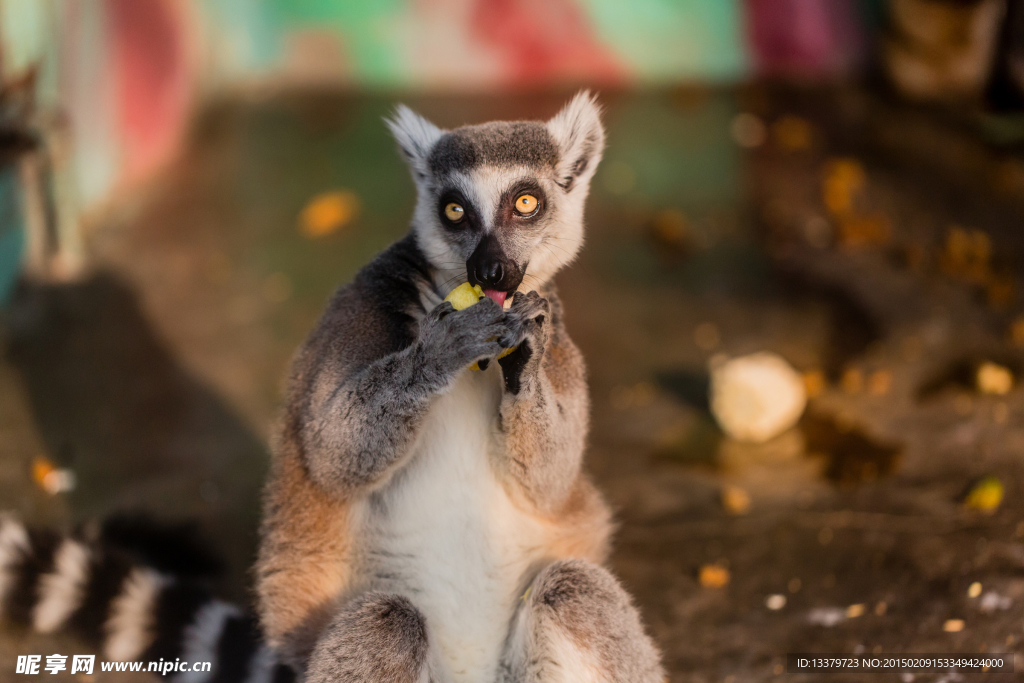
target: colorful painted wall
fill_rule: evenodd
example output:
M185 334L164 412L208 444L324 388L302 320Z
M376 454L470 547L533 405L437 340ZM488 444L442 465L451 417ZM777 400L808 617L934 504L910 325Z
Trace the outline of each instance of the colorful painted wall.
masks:
M395 91L502 91L582 84L618 87L660 86L682 82L734 82L759 73L792 73L806 78L833 75L856 67L865 51L863 17L869 0L0 0L0 83L32 79L37 105L31 125L40 132L49 164L62 244L74 246L81 215L102 206L118 188L135 185L172 157L199 102L222 91L263 91L266 87L324 85Z
M673 81L681 79L734 79L744 74L747 62L739 4L734 0L518 0L382 0L378 2L337 2L333 0L264 0L255 4L230 0L211 0L201 3L216 45L217 61L226 60L239 73L257 70L309 77L334 77L379 87L448 88L480 88L511 84L535 86L563 81L596 81L609 83Z

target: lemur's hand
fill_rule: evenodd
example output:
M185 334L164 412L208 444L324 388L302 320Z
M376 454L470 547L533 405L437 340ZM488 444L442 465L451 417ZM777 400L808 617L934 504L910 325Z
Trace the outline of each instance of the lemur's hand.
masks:
M420 325L419 340L424 366L445 378L480 360L496 357L504 348L497 339L508 331L504 310L496 303L488 298L470 307L457 312L450 303L444 302L439 305L424 318Z
M506 389L514 394L518 394L525 382L531 381L536 377L547 349L549 337L549 327L547 323L550 313L550 305L547 299L542 297L534 290L524 294L516 293L511 306L506 315L507 333L498 341L503 348L517 347L513 352L498 361L502 369Z

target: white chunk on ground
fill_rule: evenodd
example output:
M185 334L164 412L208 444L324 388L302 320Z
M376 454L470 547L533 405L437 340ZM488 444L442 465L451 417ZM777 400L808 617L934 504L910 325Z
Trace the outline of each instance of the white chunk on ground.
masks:
M726 361L712 368L710 392L711 411L722 430L730 437L742 441L765 442L794 426L802 414L806 405L806 392L802 378L784 359L774 353L760 352Z

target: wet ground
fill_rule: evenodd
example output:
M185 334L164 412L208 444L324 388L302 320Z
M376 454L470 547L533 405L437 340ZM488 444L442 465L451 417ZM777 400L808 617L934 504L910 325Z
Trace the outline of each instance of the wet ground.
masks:
M912 108L857 88L798 90L752 86L738 91L695 90L605 95L609 148L593 186L586 248L577 264L558 277L571 331L588 359L594 408L588 467L619 513L620 526L612 566L635 595L674 681L846 680L841 676L783 674L786 652L1024 652L1024 394L991 395L976 390L976 369L987 360L1015 372L1024 367L1021 265L1024 254L1024 163L982 141L973 117ZM81 283L25 286L4 319L0 385L0 499L33 522L66 526L119 509L144 509L168 520L196 519L228 561L220 592L245 602L268 442L288 359L334 288L407 228L413 189L380 120L395 99L319 93L213 104L199 116L183 157L149 185L118 201L88 230L93 269ZM802 424L765 445L749 446L725 439L706 412L707 365L713 356L775 350L804 374L813 397ZM405 98L441 125L552 115L567 95L522 98ZM346 224L312 229L299 215L320 192L343 192ZM78 475L74 492L50 496L32 481L32 462L41 457ZM1001 481L1006 499L990 514L966 508L963 495L985 475ZM60 644L11 633L0 644L5 661L37 647L49 653Z

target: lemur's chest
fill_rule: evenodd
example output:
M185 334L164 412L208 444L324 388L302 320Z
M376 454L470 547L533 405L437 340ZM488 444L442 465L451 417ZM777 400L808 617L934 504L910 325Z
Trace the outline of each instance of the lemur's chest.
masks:
M540 523L514 506L500 483L493 464L502 444L498 428L498 406L501 398L500 369L494 366L484 372L464 371L451 391L437 398L426 419L409 463L382 492L373 512L372 549L368 555L370 579L377 588L405 593L426 616L429 638L438 645L443 680L464 681L492 680L514 606L523 588L523 574L542 555L543 533Z

